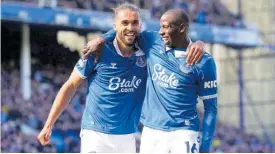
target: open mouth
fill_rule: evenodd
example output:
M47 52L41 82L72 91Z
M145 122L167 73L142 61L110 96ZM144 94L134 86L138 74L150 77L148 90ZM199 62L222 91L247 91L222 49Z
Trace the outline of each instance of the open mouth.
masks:
M126 32L125 37L129 39L134 39L136 36L134 32L130 32L132 33L127 33Z
M162 40L165 42L169 41L169 38L167 37L162 37Z

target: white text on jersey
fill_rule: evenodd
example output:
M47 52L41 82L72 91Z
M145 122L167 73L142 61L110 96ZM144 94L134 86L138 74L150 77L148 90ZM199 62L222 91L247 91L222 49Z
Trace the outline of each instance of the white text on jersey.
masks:
M215 81L208 81L204 82L204 88L212 88L217 87L217 80L213 80Z
M133 77L131 81L130 80L122 79L119 77L114 77L110 79L109 84L109 89L112 90L116 90L120 88L120 92L134 92L134 91L140 84L142 80L137 78L138 77L134 76Z
M170 75L166 73L164 68L159 64L155 64L154 67L154 72L152 76L152 80L155 81L157 81L157 84L162 87L169 88L167 87L176 88L178 86L179 82L179 80L175 77L174 73L171 73Z

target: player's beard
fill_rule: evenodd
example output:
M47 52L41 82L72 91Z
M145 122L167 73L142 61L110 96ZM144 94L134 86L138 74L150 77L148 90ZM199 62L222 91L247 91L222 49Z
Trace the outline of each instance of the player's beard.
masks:
M126 45L124 46L130 47L134 46L135 43L137 39L137 35L136 34L132 37L134 37L132 41L126 38L128 37L124 34L121 34L119 37L119 38L123 43L124 44Z

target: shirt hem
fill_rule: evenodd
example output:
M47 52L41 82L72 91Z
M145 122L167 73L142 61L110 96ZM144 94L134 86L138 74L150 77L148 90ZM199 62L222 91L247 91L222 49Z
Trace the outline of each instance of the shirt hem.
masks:
M93 130L94 131L106 134L110 134L119 135L131 134L136 133L136 130L132 131L127 131L123 132L119 131L115 131L105 130L101 128L102 129L93 127L86 126L82 126L81 129Z
M157 126L141 121L142 124L146 127L148 127L154 129L168 132L172 131L181 130L181 129L186 130L201 131L200 130L199 128L194 128L189 126L177 127L163 127Z

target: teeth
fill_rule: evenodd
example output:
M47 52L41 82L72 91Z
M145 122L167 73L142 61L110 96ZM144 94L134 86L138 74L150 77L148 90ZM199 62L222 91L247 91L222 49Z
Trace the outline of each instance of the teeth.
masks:
M128 33L130 34L126 34L126 36L134 36L134 33Z

